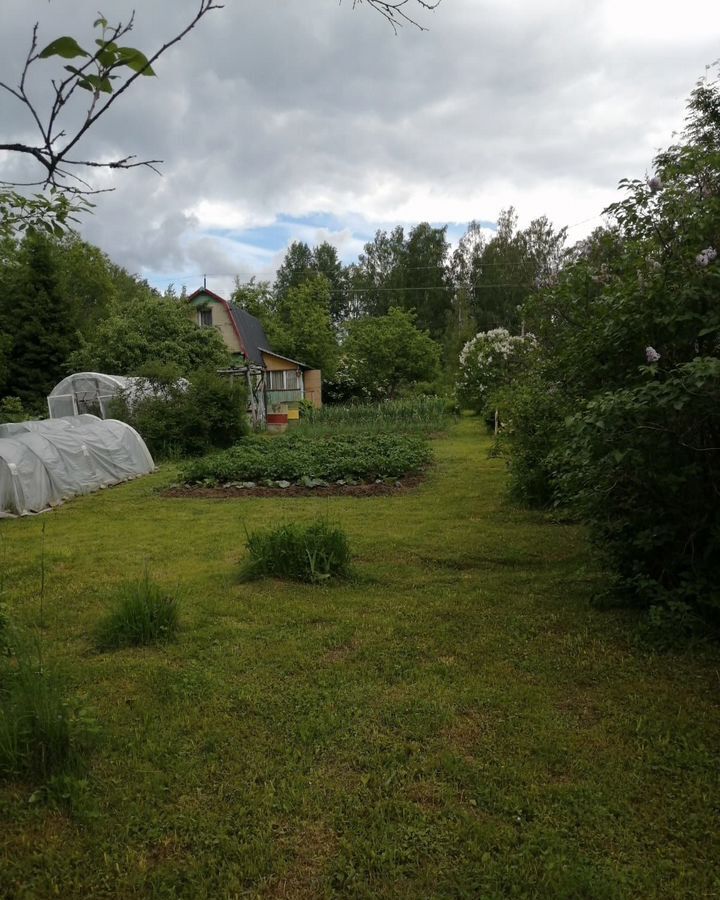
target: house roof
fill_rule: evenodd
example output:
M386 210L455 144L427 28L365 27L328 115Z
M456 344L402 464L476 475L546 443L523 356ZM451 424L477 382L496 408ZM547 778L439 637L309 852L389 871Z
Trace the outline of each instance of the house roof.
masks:
M261 348L269 344L261 321L233 303L228 304L231 316L237 329L240 333L246 355L250 361L258 365L263 366Z
M237 336L244 354L251 362L261 366L264 365L260 350L260 346L265 346L269 343L260 320L234 304L230 303L220 296L207 288L200 288L189 295L187 302L191 302L201 295L205 294L221 304L226 308L232 326Z

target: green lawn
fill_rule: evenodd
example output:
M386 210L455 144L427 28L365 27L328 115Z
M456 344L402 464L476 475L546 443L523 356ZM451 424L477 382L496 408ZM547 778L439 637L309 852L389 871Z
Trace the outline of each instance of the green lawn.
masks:
M249 499L230 501L163 499L155 490L174 478L171 470L76 501L46 516L0 522L6 562L5 599L16 622L32 626L37 620L41 525L46 522L46 628L42 631L45 659L61 674L73 705L93 708L103 727L70 811L29 802L33 786L0 783L0 895L4 897L364 897L710 898L720 895L718 652L655 655L634 640L636 623L628 613L596 611L588 605L593 576L582 531L511 507L503 500L504 463L487 457L489 443L476 422L465 419L434 444L437 463L419 490L375 499ZM322 515L345 526L357 555L358 582L332 588L237 580L246 528ZM115 583L143 575L146 565L155 578L179 589L182 621L179 641L164 647L96 653L89 638Z

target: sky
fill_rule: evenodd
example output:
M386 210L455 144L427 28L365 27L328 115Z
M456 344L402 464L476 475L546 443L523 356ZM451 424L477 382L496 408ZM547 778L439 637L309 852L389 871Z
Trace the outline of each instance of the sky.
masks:
M656 152L669 144L682 125L687 97L697 81L720 55L720 15L709 0L472 0L442 0L435 11L411 10L426 31L407 25L397 33L370 7L344 0L225 0L225 7L211 12L155 65L157 77L140 79L88 133L78 148L84 158L103 161L135 154L141 159L162 159L161 176L145 169L90 174L95 187L115 189L98 196L93 214L85 217L77 230L117 262L163 289L170 283L193 291L207 275L207 287L227 296L235 278L271 280L291 240L333 243L344 262L352 262L377 230L426 221L445 226L455 242L473 219L491 229L501 209L514 205L522 225L543 214L576 241L602 222L602 210L616 199L619 179L646 176ZM99 0L2 0L0 80L16 86L36 20L40 47L66 33L91 46ZM200 0L138 0L134 29L125 42L149 54L191 21ZM0 91L0 141L36 142L32 118L16 99ZM28 76L28 91L46 109L49 83L65 61L39 61ZM39 175L27 157L0 151L0 179L20 181ZM111 21L127 21L134 4L121 0L106 0L101 12ZM81 109L69 109L68 130Z

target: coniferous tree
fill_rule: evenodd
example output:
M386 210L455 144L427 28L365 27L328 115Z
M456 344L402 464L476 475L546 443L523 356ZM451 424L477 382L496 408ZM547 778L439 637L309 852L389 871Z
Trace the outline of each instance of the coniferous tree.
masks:
M24 239L19 256L19 263L10 274L9 289L1 298L2 308L0 315L4 332L10 339L11 345L6 354L6 373L5 393L19 397L26 406L40 407L48 393L67 372L67 360L73 346L77 325L77 310L69 295L62 291L50 241L40 234L31 234Z

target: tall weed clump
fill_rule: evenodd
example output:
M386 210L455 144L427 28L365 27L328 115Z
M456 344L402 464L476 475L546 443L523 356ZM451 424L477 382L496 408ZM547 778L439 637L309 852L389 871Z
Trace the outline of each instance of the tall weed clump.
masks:
M118 589L114 599L112 609L97 627L95 637L96 644L99 650L110 650L124 647L149 645L169 641L176 637L179 622L177 601L175 597L146 575L142 580L124 582Z
M70 715L57 681L30 653L20 649L3 662L0 672L0 776L44 779L67 769L73 761L73 748Z
M342 529L321 520L309 524L291 523L282 525L272 529L256 531L248 535L246 544L250 557L242 564L241 575L244 581L268 576L315 584L326 582L332 578L347 578L350 574L351 553L347 537Z

